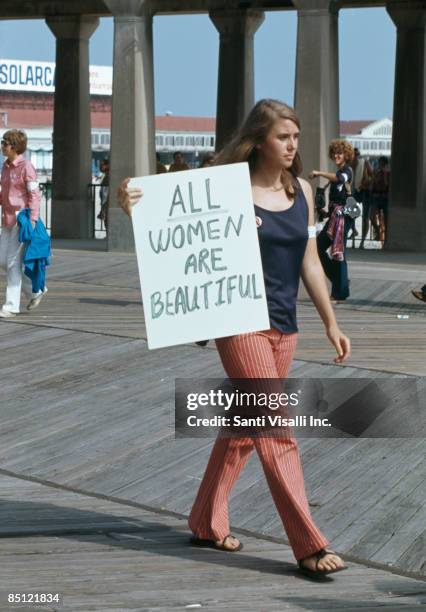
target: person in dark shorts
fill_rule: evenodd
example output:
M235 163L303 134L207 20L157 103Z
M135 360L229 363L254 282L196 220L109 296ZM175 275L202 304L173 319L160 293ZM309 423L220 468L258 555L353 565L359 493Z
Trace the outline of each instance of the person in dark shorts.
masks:
M388 202L390 178L389 161L387 157L381 156L378 161L378 167L373 175L372 188L371 222L374 230L375 239L384 243L386 233L388 214Z
M370 221L371 193L371 184L373 173L372 168L368 160L361 157L359 149L355 147L354 150L355 156L352 164L353 176L353 195L356 201L362 205L362 234L359 246L360 250L364 248L364 244L368 233Z

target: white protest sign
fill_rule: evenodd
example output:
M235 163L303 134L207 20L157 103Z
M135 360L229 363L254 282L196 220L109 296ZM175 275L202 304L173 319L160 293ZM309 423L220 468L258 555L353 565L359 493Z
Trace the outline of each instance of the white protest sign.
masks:
M142 198L133 208L132 218L149 349L261 330L270 327L248 167L247 163L235 164L135 178L130 181L129 186L139 186L143 192Z

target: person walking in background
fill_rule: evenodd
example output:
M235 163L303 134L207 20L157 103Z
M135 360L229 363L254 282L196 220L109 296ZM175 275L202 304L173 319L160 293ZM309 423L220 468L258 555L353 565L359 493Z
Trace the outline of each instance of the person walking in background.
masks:
M167 173L167 169L165 165L161 162L160 156L158 152L156 152L156 174L158 174Z
M38 307L43 297L47 292L47 288L36 293L32 293L32 286L30 280L23 273L24 244L19 241L19 227L17 223L17 215L23 209L30 209L30 225L34 228L39 218L40 200L36 170L29 160L24 159L23 155L27 146L27 137L24 131L13 129L4 133L1 142L2 154L6 157L1 174L1 184L0 203L2 210L2 229L0 239L0 265L6 272L7 276L6 297L0 312L0 318L11 318L20 313L21 289L23 284L24 292L30 300L27 306L28 311Z
M363 249L369 228L370 216L371 192L372 169L371 166L367 160L361 157L359 149L355 147L354 150L354 159L351 166L353 171L353 196L357 202L362 204L362 236L359 248Z
M351 166L354 156L354 149L348 141L335 139L330 142L329 149L329 157L337 166L336 174L320 170L314 170L310 173L309 178L325 177L330 183L329 202L329 219L321 231L317 238L318 253L324 270L332 285L331 292L331 297L334 303L343 303L349 296L349 287L348 270L346 256L346 246L348 233L354 226L354 220L343 213L347 198L351 193L351 186L353 175ZM326 252L331 246L331 257Z
M208 167L213 166L215 161L215 157L214 154L210 153L204 156L199 166L199 168L204 168Z
M230 379L272 379L276 384L288 377L297 341L296 298L301 277L323 321L328 338L337 352L336 363L343 363L350 355L350 341L339 328L331 305L315 241L314 210L312 191L308 182L298 178L301 171L301 161L297 151L300 127L299 121L293 109L278 100L260 100L252 110L232 141L216 156L215 165L248 162L263 271L270 323L270 328L262 331L217 338L216 345L225 371ZM280 437L217 437L189 518L189 526L194 535L192 545L210 547L234 553L242 548L242 544L229 532L228 497L250 454L256 449L263 466L269 487L301 571L314 578L346 569L341 558L327 547L328 541L313 522L307 500L297 442L293 434L287 434ZM128 178L119 185L118 200L124 211L130 215L132 207L143 196L140 189L128 187Z
M109 195L109 160L106 158L101 161L100 170L103 175L101 179L100 186L100 204L101 208L97 218L103 221L106 229L108 228L108 217Z
M389 161L387 157L381 156L378 161L378 166L374 173L372 181L372 194L371 221L374 231L374 236L375 240L380 240L384 244L386 233L388 214L388 202L390 178Z
M190 169L188 164L186 163L182 154L180 151L176 151L173 155L173 162L170 166L169 168L169 172L175 172L179 171L188 170Z

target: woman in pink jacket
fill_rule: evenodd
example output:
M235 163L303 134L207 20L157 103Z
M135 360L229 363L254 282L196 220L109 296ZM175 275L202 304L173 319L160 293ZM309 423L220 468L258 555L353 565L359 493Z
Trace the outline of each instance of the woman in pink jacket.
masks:
M37 307L46 291L36 294L32 293L30 280L26 277L22 278L24 248L24 244L19 242L19 227L16 220L17 214L24 208L29 208L31 221L34 227L39 217L40 201L36 171L29 160L24 159L23 155L27 146L27 136L22 130L12 129L5 132L1 141L2 154L6 157L1 174L1 183L0 204L2 208L2 226L0 240L0 266L7 272L7 284L5 301L0 311L0 318L8 318L16 316L20 311L21 287L24 283L24 291L30 299L26 309L30 310Z

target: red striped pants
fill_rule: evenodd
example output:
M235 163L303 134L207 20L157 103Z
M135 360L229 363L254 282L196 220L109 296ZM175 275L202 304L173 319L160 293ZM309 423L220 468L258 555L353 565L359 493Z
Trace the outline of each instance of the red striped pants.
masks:
M189 518L189 527L197 537L219 541L229 534L228 501L231 490L254 448L258 454L273 498L296 559L301 559L314 553L330 543L315 525L311 516L305 490L302 468L296 439L290 436L281 438L226 438L218 437L213 447L206 470ZM274 328L269 330L216 339L216 345L224 368L229 378L286 378L289 371L297 343L297 334L283 334Z

